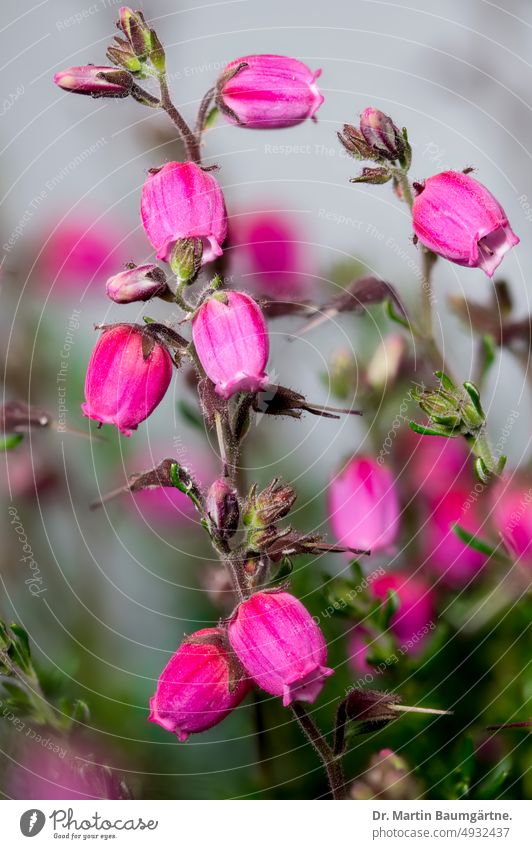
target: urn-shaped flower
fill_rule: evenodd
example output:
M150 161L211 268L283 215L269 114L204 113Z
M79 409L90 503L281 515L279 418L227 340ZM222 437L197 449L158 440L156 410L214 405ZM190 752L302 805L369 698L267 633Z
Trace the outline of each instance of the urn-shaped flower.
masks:
M324 99L315 83L322 70L312 72L305 64L293 58L278 55L262 54L242 57L229 63L224 70L217 84L217 102L221 111L231 123L248 128L271 129L293 126L313 117Z
M172 657L160 676L155 694L151 699L149 720L176 734L180 741L185 741L190 734L205 731L222 721L243 699L249 690L249 684L237 659L233 654L227 640L226 632L219 628L207 628L194 633L184 641Z
M85 401L82 405L83 414L97 421L115 425L124 435L129 436L151 413L163 399L171 379L172 371L172 362L167 349L159 343L146 337L143 328L133 325L117 325L104 331L97 342L90 359L85 382Z
M222 190L214 176L194 163L188 162L169 162L160 169L150 174L143 187L141 203L141 217L146 234L157 252L157 258L168 261L176 242L186 239L199 239L202 245L201 265L210 262L223 253L222 246L227 234L227 217Z
M286 592L263 593L259 592L240 604L235 615L229 625L229 638L233 648L250 677L263 689L270 694L282 697L284 707L295 701L314 702L322 689L326 678L334 673L326 664L326 644L321 631L311 615L297 598Z
M255 392L268 386L268 378L265 371L269 354L269 339L265 319L257 303L247 294L230 290L218 293L203 303L193 319L192 328L193 341L200 361L207 375L214 382L218 395L227 399L239 391Z
M507 252L520 242L512 230L504 209L485 186L467 174L453 171L446 171L427 179L413 203L413 229L422 244L430 250L459 265L480 268L491 278Z

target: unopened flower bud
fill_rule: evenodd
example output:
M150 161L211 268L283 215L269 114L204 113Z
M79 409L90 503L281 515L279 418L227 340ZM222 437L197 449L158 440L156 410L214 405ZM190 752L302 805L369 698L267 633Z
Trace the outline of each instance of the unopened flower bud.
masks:
M165 274L159 267L153 264L145 264L138 266L134 266L109 278L106 285L107 296L116 303L128 303L147 300L168 290Z
M118 28L123 32L129 43L134 54L141 60L147 59L153 47L152 38L152 32L146 22L143 15L139 10L135 12L125 5L119 9L119 20L117 24Z
M211 485L208 492L206 502L206 511L213 530L221 539L230 539L235 533L238 527L239 519L239 505L237 493L222 477L214 481Z
M172 249L168 260L172 270L180 282L188 283L192 283L197 275L202 263L203 247L202 239L197 237L177 239Z
M295 490L289 485L280 484L276 478L258 496L254 486L247 499L243 518L244 524L259 528L268 527L287 515L291 509L297 497Z
M128 48L115 46L109 47L106 53L107 58L116 65L123 67L126 70L133 74L138 74L142 69L142 63Z
M132 84L132 77L127 71L105 66L88 65L68 68L55 74L53 79L55 84L67 91L97 97L128 97Z
M405 141L400 131L391 118L373 107L368 107L361 113L360 126L361 133L369 147L380 156L392 161L401 159L405 151Z
M345 124L342 132L337 133L339 139L344 147L354 158L364 160L376 160L378 156L366 142L360 130L349 124Z

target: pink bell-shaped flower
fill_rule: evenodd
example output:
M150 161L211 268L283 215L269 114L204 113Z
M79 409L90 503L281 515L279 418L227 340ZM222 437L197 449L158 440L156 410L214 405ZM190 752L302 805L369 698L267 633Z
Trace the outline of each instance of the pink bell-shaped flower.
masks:
M520 241L511 228L503 208L485 186L470 176L460 172L446 171L427 179L413 204L413 229L422 244L430 250L459 265L481 268L487 276L492 277L506 253Z
M192 335L197 354L207 375L214 383L218 394L226 400L239 391L256 392L268 386L268 377L265 371L269 354L269 338L265 319L257 303L247 294L228 290L215 295L203 303L195 315L192 325Z
M227 640L226 632L219 628L207 628L194 633L184 641L172 657L160 676L155 694L150 700L149 721L157 723L166 730L176 734L180 741L185 741L190 734L204 731L218 724L243 700L250 687L237 659L233 654Z
M227 215L222 191L215 177L193 162L170 162L150 175L143 186L141 204L141 216L144 229L150 241L156 250L158 258L168 262L176 241L183 239L196 238L202 240L203 248L201 264L207 263L222 255L222 246L227 234Z
M168 350L161 344L145 337L142 327L122 324L104 330L93 350L86 375L85 388L85 402L81 405L84 415L100 422L114 425L127 437L146 419L162 400L168 388L172 374L172 361Z
M313 72L303 63L291 57L266 54L244 56L229 63L220 77L217 87L217 102L221 111L231 123L248 128L273 129L294 126L314 116L324 99L315 82L322 70Z
M388 548L395 541L399 528L400 509L395 480L391 471L371 457L363 456L354 456L331 481L328 491L328 509L331 526L338 542L351 548L368 549L373 553Z
M314 702L322 689L326 678L333 674L333 670L325 666L327 653L325 640L318 626L311 615L297 598L286 592L263 593L259 592L240 604L235 615L229 625L229 639L246 672L264 690L273 695L282 697L284 707L295 701Z

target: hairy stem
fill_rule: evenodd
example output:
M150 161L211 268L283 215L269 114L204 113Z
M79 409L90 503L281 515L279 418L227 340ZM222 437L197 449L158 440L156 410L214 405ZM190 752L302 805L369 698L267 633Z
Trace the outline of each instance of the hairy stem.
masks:
M293 713L301 729L319 756L326 772L333 798L338 800L347 798L344 775L340 759L335 756L323 735L303 705L299 702L294 702L291 707Z
M168 115L178 130L181 138L185 146L187 158L196 163L201 163L200 145L197 138L185 120L172 102L170 95L165 74L160 74L159 79L160 91L161 95L160 106Z

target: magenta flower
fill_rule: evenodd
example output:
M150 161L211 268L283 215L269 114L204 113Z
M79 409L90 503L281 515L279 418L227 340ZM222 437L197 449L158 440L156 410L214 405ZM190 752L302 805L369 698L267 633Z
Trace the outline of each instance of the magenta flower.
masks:
M217 87L217 101L219 108L231 123L249 128L272 129L294 126L314 116L324 99L315 83L322 70L312 72L305 64L295 59L284 56L262 54L243 57L229 63L219 79ZM235 73L240 64L244 66Z
M371 592L377 598L385 600L390 590L396 593L400 602L399 608L392 617L390 623L390 628L400 642L404 643L407 650L415 654L423 644L427 636L434 629L433 620L435 607L434 600L434 593L429 584L419 575L410 575L398 572L390 572L376 578L371 584Z
M399 448L402 464L401 480L410 494L419 495L423 498L428 496L433 499L438 498L457 485L474 485L473 477L470 471L471 463L467 446L464 439L420 435L407 428L401 437Z
M153 297L168 291L165 273L156 265L150 263L130 268L109 278L106 285L106 291L109 298L117 303L128 303L148 300Z
M457 523L471 533L483 536L482 519L478 509L478 504L468 490L456 488L445 493L432 504L431 513L423 532L424 551L427 568L442 578L445 583L455 587L463 586L476 575L486 563L486 555L470 548L453 532L452 526Z
M97 97L128 97L132 84L132 77L127 71L110 66L102 66L88 65L68 68L55 74L53 80L55 84L67 91Z
M202 265L222 255L222 246L227 234L227 215L222 191L214 176L194 163L189 161L168 163L150 175L143 186L141 204L141 217L146 234L157 252L157 258L168 261L173 247L178 240L192 238L202 239L203 244Z
M53 232L46 230L42 237L44 246L38 261L35 277L38 282L46 285L52 293L63 296L67 289L71 292L73 288L93 290L101 280L105 280L117 267L123 264L127 258L123 248L124 234L107 221L94 221L98 217L87 210L83 217L73 218L71 214L65 215L63 222L55 225ZM96 285L89 289L91 282Z
M328 491L328 503L329 519L335 535L339 543L353 548L368 549L375 552L388 548L395 541L399 528L399 519L400 509L394 476L389 469L372 458L364 456L354 456L331 481Z
M487 188L470 176L459 172L447 171L428 178L414 202L413 209L413 226L415 234L428 249L459 265L481 268L487 276L492 277L506 253L520 241L511 229L505 211Z
M250 687L236 658L232 653L227 641L226 632L219 628L207 628L196 632L186 639L171 658L160 676L155 694L150 700L149 721L157 723L166 730L175 734L182 743L190 734L204 731L218 724L243 700Z
M266 323L258 304L247 294L228 290L215 295L203 303L193 319L192 334L198 356L207 375L214 383L218 394L226 400L239 391L256 392L268 386L268 377L265 371L269 354L269 339Z
M532 565L532 490L529 482L519 477L515 480L504 476L491 491L494 523L509 549L516 557L521 564L530 569Z
M272 210L264 210L259 212L243 212L231 218L230 236L235 267L245 279L245 283L261 294L280 299L291 296L299 296L308 298L313 283L312 246L308 237L289 213Z
M282 696L284 707L295 701L314 702L321 691L326 678L333 674L333 670L325 666L327 652L324 638L314 619L298 599L286 592L263 593L259 592L240 604L235 615L229 625L229 640L245 669L252 679L265 691L276 696Z
M169 385L172 374L172 361L167 349L159 343L146 338L141 327L133 325L117 325L103 331L94 349L87 370L85 386L85 401L82 405L83 414L102 423L114 424L125 436L130 436L140 422L146 419L162 400Z

